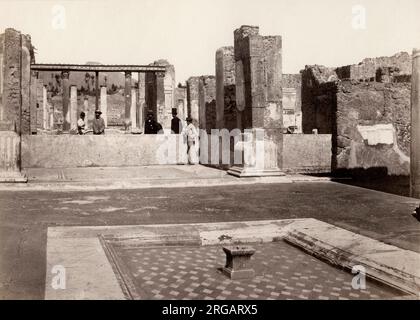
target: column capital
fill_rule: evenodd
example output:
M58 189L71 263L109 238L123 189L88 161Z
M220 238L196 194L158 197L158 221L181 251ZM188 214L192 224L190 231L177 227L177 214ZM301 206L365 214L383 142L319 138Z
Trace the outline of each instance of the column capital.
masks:
M131 79L132 73L131 71L125 71L125 75L126 79L128 77L130 77Z

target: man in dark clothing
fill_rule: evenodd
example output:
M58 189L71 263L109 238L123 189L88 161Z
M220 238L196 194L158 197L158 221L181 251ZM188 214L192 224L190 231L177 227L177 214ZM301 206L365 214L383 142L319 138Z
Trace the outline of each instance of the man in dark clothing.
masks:
M145 134L157 134L158 130L156 129L158 129L156 121L154 119L153 113L148 113L147 118L145 124Z
M175 108L172 112L172 117L173 117L171 121L171 132L175 134L180 134L181 131L182 133L182 125L181 121L177 116L177 112Z
M95 117L93 120L92 127L94 136L95 135L100 135L105 133L105 125L103 117L102 119L101 116L102 112L98 110L96 110L95 113Z

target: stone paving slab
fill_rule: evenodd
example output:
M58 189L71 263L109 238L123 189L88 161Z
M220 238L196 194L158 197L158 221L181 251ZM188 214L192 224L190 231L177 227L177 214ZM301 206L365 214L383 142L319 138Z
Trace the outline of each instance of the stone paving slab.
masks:
M24 170L29 182L25 184L0 184L0 191L12 190L17 191L76 191L80 190L87 191L104 190L127 189L162 188L198 187L219 186L228 186L258 184L309 182L330 182L333 178L321 177L299 174L289 174L285 176L237 178L230 175L225 171L201 165L163 165L159 166L115 167L58 168L28 168Z
M292 224L284 239L288 242L300 247L310 253L341 267L350 269L357 264L366 267L366 272L370 277L381 281L395 287L408 293L416 295L420 298L420 254L412 251L406 250L374 240L314 219L310 219L303 221L297 221Z
M105 227L63 227L49 228L48 232L46 297L52 299L76 299L81 296L96 299L107 297L120 299L124 294L122 290L117 290L116 286L117 278L112 270L111 266L105 267L105 254L98 239L99 235L112 244L138 249L150 244L161 246L178 244L186 239L202 246L231 244L247 242L267 243L279 241L285 237L289 242L291 235L309 230L315 230L321 239L327 238L338 246L353 247L356 240L360 247L355 246L358 255L362 257L367 253L371 253L369 259L379 264L387 265L387 269L400 268L403 273L413 272L415 277L417 273L413 268L419 265L419 254L387 245L375 240L367 238L313 219L293 219L289 220L280 220L222 223L170 225L119 226ZM71 287L72 290L64 290L58 294L52 291L50 280L51 267L58 264L65 266L71 277L80 278L72 283L77 283L78 287ZM84 272L81 270L97 270L98 266L94 263L84 259L79 247L87 247L93 255L96 250L100 262L101 272ZM391 249L392 250L385 261L381 261L383 249ZM395 263L402 254L408 254L404 264ZM93 284L108 282L112 283L99 286ZM371 277L381 280L375 273ZM367 273L369 277L372 270L368 268ZM333 256L337 251L331 250ZM355 262L359 263L360 259L356 259ZM316 238L311 242L316 243ZM325 233L329 229L331 233Z

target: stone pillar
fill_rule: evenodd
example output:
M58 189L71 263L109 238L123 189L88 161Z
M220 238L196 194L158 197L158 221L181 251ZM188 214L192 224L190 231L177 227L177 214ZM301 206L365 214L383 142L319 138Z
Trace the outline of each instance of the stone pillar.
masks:
M130 112L131 120L131 128L132 130L136 128L137 128L137 97L136 90L137 89L133 88L131 90L131 108Z
M107 122L108 118L107 117L107 86L105 85L106 86L101 86L100 93L100 110L102 113L102 118L104 119L105 127L108 127Z
M236 96L235 92L236 88L235 81L235 70L234 47L223 47L216 51L216 124L218 129L226 128L230 131L237 127L236 110Z
M100 93L99 82L99 73L97 70L95 73L95 110L99 110L99 97Z
M160 72L159 71L156 75L156 111L155 118L156 116L156 121L160 123L165 130L164 124L165 116L165 82L164 84L165 78L165 74Z
M138 98L137 115L137 119L138 127L140 131L144 131L145 112L146 100L146 80L145 73L138 73Z
M26 182L27 178L21 171L21 139L22 127L21 129L22 102L23 98L27 101L26 107L29 115L30 110L29 105L29 90L31 53L30 38L24 36L19 32L13 29L8 28L3 35L0 35L0 56L3 63L1 70L2 74L0 77L0 105L1 110L0 119L0 182ZM22 86L27 84L23 91ZM26 129L29 129L29 120ZM22 58L26 59L22 64ZM23 93L28 96L23 97Z
M31 134L37 134L37 100L38 78L38 72L31 71L31 75L30 94L30 126Z
M420 198L420 49L414 49L413 52L412 85L411 102L411 139L410 162L410 196L416 198Z
M243 26L234 32L234 50L236 66L236 103L238 115L238 125L240 129L245 129L250 135L250 143L244 143L244 147L248 149L248 159L251 155L255 158L250 160L240 168L234 168L228 172L237 176L274 176L285 175L281 172L282 164L283 135L282 130L282 96L281 77L282 73L281 54L281 36L259 36L259 27ZM255 151L261 148L263 142L263 156ZM265 166L261 169L257 163L261 164L261 157ZM260 140L263 133L263 141Z
M30 100L31 80L31 73L30 69L31 61L31 40L30 36L26 35L21 35L21 115L20 113L21 133L24 134L31 134L31 104Z
M72 84L70 91L70 109L69 113L70 117L70 130L76 130L77 132L77 122L78 118L77 109L77 86L73 85Z
M43 114L42 121L42 127L44 130L48 130L50 127L48 123L49 119L49 113L47 101L47 87L44 85L42 88L42 116Z
M63 71L62 74L63 83L62 81L63 90L62 92L63 112L62 110L63 116L63 131L68 131L70 128L70 123L69 102L70 92L69 76L69 72L67 71Z
M85 96L84 99L84 105L83 109L85 113L85 130L89 129L88 128L89 120L89 104L88 97Z
M131 90L132 76L131 72L125 72L125 92L124 90L125 98L125 123L128 124L131 119L130 110L131 112L131 102L132 104L131 97Z
M174 101L175 81L175 70L174 66L170 64L167 60L162 59L154 62L150 65L159 66L165 66L165 72L160 72L156 73L157 105L157 109L156 120L161 124L164 129L169 129L171 126L172 113L172 109L175 105Z
M210 134L211 129L216 129L216 80L214 76L201 76L199 82L199 128L205 131Z
M198 129L199 125L199 77L190 77L187 81L187 94L188 110L189 116L193 119L193 123Z

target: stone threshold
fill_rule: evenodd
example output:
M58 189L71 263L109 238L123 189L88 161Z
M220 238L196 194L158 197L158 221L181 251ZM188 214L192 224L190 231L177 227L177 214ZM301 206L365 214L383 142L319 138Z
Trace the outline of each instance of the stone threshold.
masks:
M227 245L253 243L266 243L278 241L285 241L304 250L309 253L334 265L351 270L353 266L360 265L366 267L366 276L410 294L410 298L419 299L420 254L383 243L311 218L305 219L271 220L242 222L187 224L84 227L56 227L48 228L47 250L47 261L45 299L127 299L127 288L133 287L128 284L121 286L120 272L115 270L117 264L113 262L112 253L104 242L110 242L114 248L122 244L126 247L145 247L176 245L204 246L209 245ZM53 268L58 265L64 266L67 271L67 290L54 290L51 285L54 275Z

